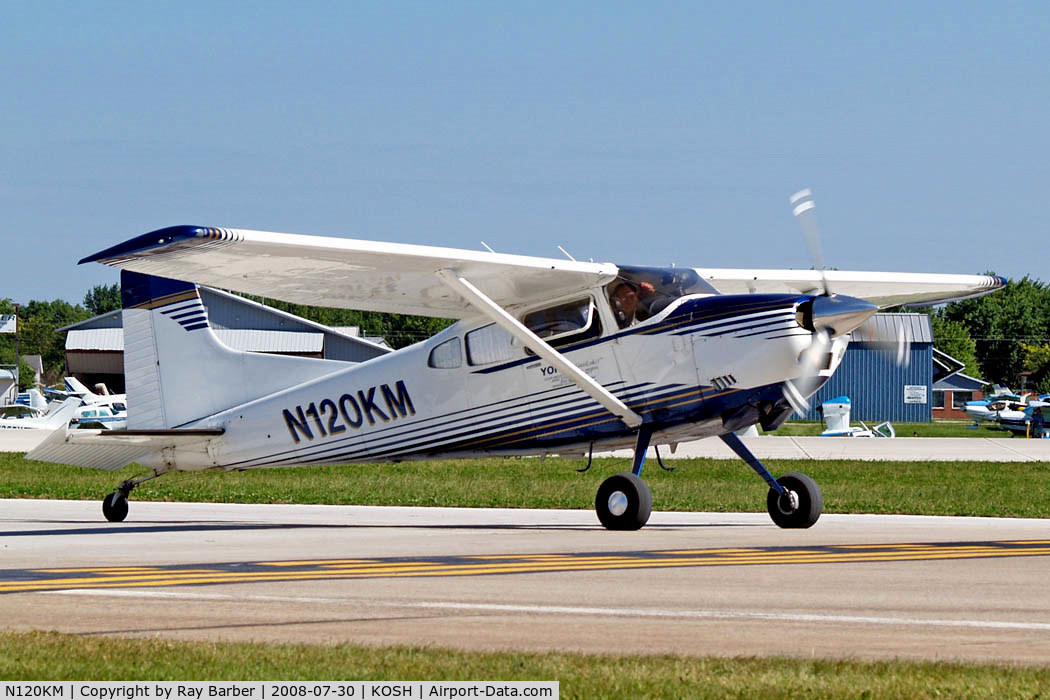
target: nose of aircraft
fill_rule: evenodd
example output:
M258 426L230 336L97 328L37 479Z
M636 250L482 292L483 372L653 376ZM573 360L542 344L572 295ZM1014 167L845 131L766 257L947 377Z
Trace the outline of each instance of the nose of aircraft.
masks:
M877 306L866 300L839 294L815 296L799 308L801 325L811 331L825 331L831 337L843 335L852 331L869 319L878 310Z

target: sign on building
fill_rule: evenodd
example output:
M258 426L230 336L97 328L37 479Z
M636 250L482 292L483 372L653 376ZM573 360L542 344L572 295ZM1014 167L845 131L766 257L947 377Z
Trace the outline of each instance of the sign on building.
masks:
M12 314L13 315L0 315L0 333L16 333L16 316Z
M904 385L904 404L925 404L928 402L927 395L927 385Z

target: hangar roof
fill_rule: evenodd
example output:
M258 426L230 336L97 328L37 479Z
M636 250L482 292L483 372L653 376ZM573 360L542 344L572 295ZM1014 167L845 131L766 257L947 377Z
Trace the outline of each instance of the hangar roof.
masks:
M235 350L259 352L298 353L320 354L324 349L324 333L241 329L215 329L215 333L223 344ZM96 328L83 330L69 330L66 342L66 351L99 351L122 352L124 348L123 329Z
M324 358L360 362L390 352L390 348L382 338L361 337L359 332L350 332L346 329L329 327L221 290L200 287L201 298L208 311L208 317L213 330L224 344L236 350L300 354L323 354ZM123 351L122 314L118 309L56 330L67 331L66 351L80 354L95 352L119 352Z
M932 325L927 314L919 313L877 313L851 334L851 342L896 342L901 328L909 332L913 343L933 343Z

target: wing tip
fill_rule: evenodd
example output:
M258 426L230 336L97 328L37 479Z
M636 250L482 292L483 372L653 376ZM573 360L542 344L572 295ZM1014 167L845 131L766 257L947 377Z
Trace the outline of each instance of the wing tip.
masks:
M188 225L177 225L160 229L143 234L80 259L77 264L96 262L108 263L108 261L153 249L167 246L182 241L217 235L220 229Z

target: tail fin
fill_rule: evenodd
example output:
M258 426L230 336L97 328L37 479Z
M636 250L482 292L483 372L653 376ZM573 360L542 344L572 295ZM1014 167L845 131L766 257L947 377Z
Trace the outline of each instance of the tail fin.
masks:
M124 337L124 364L128 406L128 430L175 428L303 382L346 369L348 364L336 361L251 353L233 350L222 344L211 329L206 310L195 284L121 270Z
M32 388L28 390L29 404L30 407L41 411L45 411L47 407L48 403L43 394L37 388Z
M95 397L95 394L84 384L74 377L65 377L64 380L66 391L71 395L79 396L89 402Z
M78 408L83 404L78 397L72 397L66 399L43 417L43 428L61 428L67 426L76 413Z

